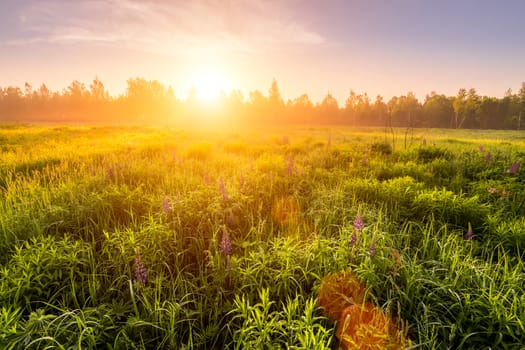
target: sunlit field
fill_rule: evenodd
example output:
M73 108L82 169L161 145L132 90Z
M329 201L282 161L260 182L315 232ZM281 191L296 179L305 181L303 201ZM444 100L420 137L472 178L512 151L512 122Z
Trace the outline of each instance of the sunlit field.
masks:
M503 349L519 349L525 342L525 267L522 258L525 248L525 182L520 164L525 160L525 135L519 132L422 129L391 129L300 128L220 132L137 127L0 126L0 349Z

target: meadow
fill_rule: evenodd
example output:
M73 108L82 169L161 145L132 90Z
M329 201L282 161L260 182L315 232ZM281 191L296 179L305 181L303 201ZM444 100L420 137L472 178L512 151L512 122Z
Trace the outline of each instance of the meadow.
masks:
M412 130L354 129L333 127L235 131L205 131L136 127L3 125L0 130L0 349L393 349L520 349L525 343L525 267L522 259L525 251L525 182L520 164L525 160L525 136L522 132L421 129ZM376 313L372 321L350 315L348 309L367 303ZM340 335L339 329L348 321L351 325L359 345ZM331 313L327 302L342 299L344 306ZM348 299L340 292L350 283Z

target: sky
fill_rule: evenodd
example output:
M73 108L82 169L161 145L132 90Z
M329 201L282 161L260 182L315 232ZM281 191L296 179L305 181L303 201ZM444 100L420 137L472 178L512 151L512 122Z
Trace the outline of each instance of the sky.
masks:
M26 81L36 88L44 82L52 91L61 91L76 79L88 85L98 76L112 95L124 94L128 78L141 77L171 86L178 97L184 98L192 86L205 91L207 84L223 90L239 89L247 98L249 91L258 90L266 94L275 78L284 99L293 99L306 92L313 102L319 102L330 92L342 105L351 90L367 94L373 99L379 94L386 99L412 92L422 101L430 91L454 96L460 88L475 88L480 95L501 97L509 87L516 92L525 78L525 0L196 0L0 0L0 87L23 86Z

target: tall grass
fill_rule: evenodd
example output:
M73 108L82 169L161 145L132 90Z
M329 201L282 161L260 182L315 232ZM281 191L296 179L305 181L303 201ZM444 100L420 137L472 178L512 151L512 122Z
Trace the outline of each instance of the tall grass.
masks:
M43 127L0 127L0 138L6 141L0 154L0 346L7 349L80 348L96 349L217 348L242 349L290 348L297 349L337 348L336 325L326 318L316 301L322 278L332 273L351 270L367 288L368 299L397 322L405 323L415 347L424 349L495 348L518 349L525 341L523 238L523 170L509 172L511 164L525 159L522 139L512 132L500 132L492 138L487 133L423 130L414 139L426 138L427 144L413 142L409 148L391 147L390 136L376 130L287 130L246 134L218 134L139 128ZM357 230L353 223L359 214L365 224ZM228 237L232 250L225 253L223 238ZM464 239L470 226L474 238Z

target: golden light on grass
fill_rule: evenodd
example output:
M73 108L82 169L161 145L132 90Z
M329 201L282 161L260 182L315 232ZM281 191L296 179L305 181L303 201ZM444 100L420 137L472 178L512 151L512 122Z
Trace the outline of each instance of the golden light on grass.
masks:
M295 197L291 196L288 196L277 199L272 208L272 218L277 224L285 226L293 226L298 224L300 217L301 209L298 201Z
M400 350L405 348L410 343L405 334L380 308L369 302L362 303L349 306L343 310L337 326L336 336L339 340L340 344L343 349L379 350Z
M330 320L335 321L340 319L341 315L346 308L352 305L361 303L365 300L366 288L364 284L360 282L352 272L346 271L348 272L340 272L325 276L322 280L318 295L318 305L323 308L324 313Z

